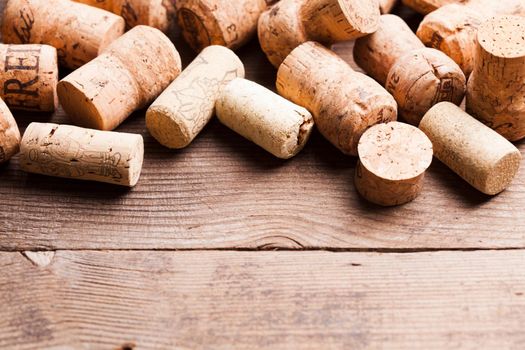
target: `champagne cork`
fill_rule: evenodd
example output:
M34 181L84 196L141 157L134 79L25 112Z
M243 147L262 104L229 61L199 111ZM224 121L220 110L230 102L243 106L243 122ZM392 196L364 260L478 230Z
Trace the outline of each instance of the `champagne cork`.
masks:
M9 0L5 9L2 28L2 38L5 43L18 44L47 44L53 46L57 49L59 63L69 68L74 69L79 67L96 57L114 40L124 33L124 21L121 17L109 12L83 4L67 0Z
M307 42L294 49L279 68L277 75L277 89L279 94L295 103L308 109L312 114L318 129L332 144L346 154L357 155L357 146L359 139L365 130L378 123L383 123L395 120L397 116L397 108L396 103L392 96L374 80L363 74L356 72L345 62L333 52L314 42Z
M326 45L330 45L340 41L352 40L372 33L377 30L380 13L377 0L368 1L354 0L282 0L263 13L259 19L258 28L259 41L263 50L272 64L277 68L294 48L307 41L316 41Z
M365 132L359 142L358 149L359 159L354 180L356 188L361 195L370 202L384 206L393 206L407 203L415 199L421 192L425 173L432 161L433 154L432 143L424 133L417 128L410 125L394 121L389 123L376 125Z
M142 135L134 134L93 130L67 125L61 125L49 123L39 123L33 122L27 128L21 141L20 167L27 172L59 177L103 182L131 187L135 186L140 176L143 160L144 149Z
M465 92L466 78L460 67L450 58L440 51L425 47L402 19L394 15L382 15L380 21L380 25L377 32L367 37L358 39L354 48L354 56L356 63L381 84L394 96L398 104L400 116L407 122L417 125L424 114L433 105L442 101L449 101L459 104L463 99Z
M204 48L211 45L221 45L233 49L237 49L246 43L256 32L258 18L272 0L176 0L177 15L179 26L182 29L184 38L195 51L199 52Z
M493 130L484 125L453 104L444 102L436 105L426 113L420 124L420 129L429 137L433 144L435 156L475 188L488 195L494 195L499 193L509 186L519 169L521 158L520 151L508 141Z
M126 26L126 31L138 25L147 25L158 29L164 32L167 32L175 18L175 11L174 0L73 0L75 1L107 10L120 16L125 20Z
M392 10L396 5L398 1L396 0L380 0L379 2L381 15L382 14L386 14L391 12Z
M1 164L7 161L14 155L19 152L19 148L21 136L16 122L13 116L4 101L0 99L0 164Z
M243 64L233 51L223 46L212 45L205 48L189 66L170 85L147 110L146 117L146 126L153 137L164 146L179 149L189 145L211 119L214 113L215 103L222 88L232 80L238 77L244 77L245 73Z
M52 112L57 108L58 100L56 90L58 79L57 52L55 48L47 45L6 45L0 44L0 96L11 109L17 109L33 111Z
M525 137L525 17L513 16L500 16L485 23L479 28L477 38L477 46L474 69L469 80L467 92L467 111L484 123L511 141L517 141Z
M310 135L314 125L312 116L308 110L293 103L265 88L251 81L237 78L228 84L221 92L216 104L216 111L218 119L226 126L258 145L279 158L288 159L298 154L304 147Z
M114 42L106 49L102 55L70 74L60 81L58 85L58 95L62 106L71 119L73 123L80 126L103 130L112 130L122 123L131 113L138 109L146 107L150 103L177 77L181 69L181 62L179 54L172 43L160 30L147 26L136 26Z

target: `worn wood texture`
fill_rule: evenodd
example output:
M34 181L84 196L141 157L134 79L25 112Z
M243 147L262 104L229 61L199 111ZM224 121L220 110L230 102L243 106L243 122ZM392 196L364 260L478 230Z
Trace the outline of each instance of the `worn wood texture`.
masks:
M125 349L125 345L137 349L231 349L233 345L240 349L452 349L521 349L525 347L525 251L412 253L404 254L308 252L62 252L57 253L48 265L36 265L18 253L0 253L0 304L0 349Z

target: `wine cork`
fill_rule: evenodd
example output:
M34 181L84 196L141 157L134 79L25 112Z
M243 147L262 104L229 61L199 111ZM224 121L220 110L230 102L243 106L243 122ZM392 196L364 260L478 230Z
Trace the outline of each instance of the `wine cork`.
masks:
M397 108L396 103L392 96L374 80L363 74L356 72L345 62L333 52L314 42L307 42L294 49L281 65L277 74L277 89L279 94L297 104L306 108L312 113L316 125L321 134L345 154L357 155L357 148L358 140L366 129L375 124L392 121L397 118Z
M125 20L126 26L126 31L138 25L147 25L158 29L164 32L167 32L175 18L175 11L174 0L73 0L75 1L107 10L120 16Z
M1 164L7 161L14 155L19 151L20 142L21 136L16 122L13 116L4 101L0 99L0 164Z
M184 38L195 51L199 52L207 46L214 45L221 45L233 49L237 49L246 43L256 32L258 18L261 14L273 0L176 0L177 15L179 26L182 29Z
M375 79L386 87L389 92L393 94L398 104L400 116L407 122L417 125L424 114L433 105L442 101L448 101L460 104L465 94L466 78L460 67L450 58L440 51L425 47L402 19L394 15L382 15L380 21L380 25L377 32L367 37L358 39L354 48L354 56L356 63Z
M425 15L430 13L434 11L443 6L454 3L463 3L469 0L402 0L403 4L420 13Z
M488 18L495 15L511 14L518 15L525 15L525 2L522 0L505 0L501 1L491 0L403 0L403 4L422 14L426 15L442 7L452 4L466 5L468 6L475 7Z
M181 69L181 62L179 54L172 43L160 30L147 26L136 26L114 42L105 50L103 54L87 64L73 72L60 81L58 85L58 95L62 106L75 125L104 130L112 130L122 123L133 111L145 107L155 99L178 75Z
M340 41L352 40L372 33L377 30L380 13L377 0L370 1L352 0L282 0L263 13L259 19L258 28L259 41L263 50L272 64L277 68L294 48L307 41L316 41L326 45L330 45Z
M144 149L142 135L134 134L93 130L67 125L61 125L49 123L39 123L33 122L27 128L21 141L20 165L21 169L27 172L59 177L103 182L131 187L135 186L140 176L143 160Z
M426 113L420 124L420 129L429 137L433 144L435 156L475 188L484 193L490 195L498 194L509 186L519 169L521 158L520 151L508 141L493 130L484 125L453 104L444 102L436 105Z
M381 14L386 14L391 12L392 10L396 5L398 1L396 0L379 0L380 10Z
M475 65L468 84L467 95L467 111L484 123L511 141L517 141L525 137L525 17L513 16L500 16L485 23L478 29Z
M237 78L228 84L221 92L216 104L216 111L218 119L226 126L258 145L279 158L288 159L298 154L304 147L310 135L314 125L313 118L309 111L287 100L267 89L251 81Z
M384 206L393 206L407 203L413 200L421 193L425 173L432 161L433 154L432 143L424 133L417 128L410 125L394 121L389 123L376 125L365 132L360 140L358 145L359 161L357 165L354 181L357 190L364 198L373 203Z
M114 40L124 33L124 21L121 17L109 12L97 8L67 0L9 0L5 9L2 28L2 38L5 43L18 44L47 44L53 46L57 49L59 63L69 68L75 69L95 58Z
M146 117L146 126L153 137L163 145L170 148L183 148L189 145L211 119L214 113L215 103L222 88L232 80L238 77L243 78L245 73L243 64L233 51L223 46L212 45L205 48L187 68L170 85L147 110Z
M56 90L58 79L57 52L55 48L47 45L6 45L0 44L0 96L11 109L17 109L33 111L52 112L57 108L58 100Z

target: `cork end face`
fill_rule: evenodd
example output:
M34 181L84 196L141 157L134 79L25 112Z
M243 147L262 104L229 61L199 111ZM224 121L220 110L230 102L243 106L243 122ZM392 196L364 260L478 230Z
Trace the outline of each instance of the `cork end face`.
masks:
M143 164L144 154L144 144L143 139L141 135L137 135L137 139L136 144L133 151L130 156L129 165L129 187L133 187L137 184L141 174Z
M168 108L160 106L151 106L146 113L146 125L150 133L159 143L168 148L175 149L179 149L187 147L191 142L192 140L190 131L186 129L185 125L178 123L176 118L172 118L171 116L173 112Z
M180 0L176 2L177 12L177 20L180 28L182 29L182 33L185 40L195 52L199 52L206 47L213 44L226 46L226 42L222 36L222 32L217 19L213 16L214 12L210 9L201 1L190 0L184 1Z
M492 19L480 27L478 31L478 41L481 47L487 52L496 57L505 58L521 58L525 57L525 17L517 16L500 16Z
M511 183L515 177L519 169L522 157L520 152L517 150L506 155L502 158L491 168L489 173L486 175L486 179L484 183L481 187L482 192L488 195L495 195L500 193L506 189Z
M349 21L356 31L365 35L374 33L379 27L379 23L381 14L379 5L377 1L365 1L343 0L338 0L338 3L346 19Z
M105 124L100 112L94 104L92 100L87 97L81 89L70 82L65 80L58 82L57 91L60 103L66 113L74 124L83 127L101 130L110 130L113 129Z
M290 137L287 142L283 144L283 148L279 154L275 154L278 158L285 159L289 159L297 155L305 146L313 130L314 124L313 116L306 109L302 108L296 108L294 111L301 117L302 123L298 124L297 131L292 135L295 137Z

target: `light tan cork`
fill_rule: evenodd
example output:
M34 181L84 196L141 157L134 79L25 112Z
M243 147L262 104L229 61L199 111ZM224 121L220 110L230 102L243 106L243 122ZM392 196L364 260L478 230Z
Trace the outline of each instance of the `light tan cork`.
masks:
M443 101L448 101L460 104L464 96L466 85L466 78L460 67L450 58L440 51L425 47L404 21L400 17L393 15L381 15L379 30L371 35L357 40L354 49L354 56L356 63L381 84L394 96L398 104L400 116L407 122L417 125L427 110L436 103Z
M279 68L277 75L277 89L279 94L295 103L308 109L312 114L318 130L336 147L346 154L357 155L357 144L364 131L374 124L392 121L397 118L397 106L395 100L387 91L371 78L355 71L332 51L315 42L307 42L294 49Z
M216 104L217 117L223 124L264 149L279 158L288 159L298 154L304 147L313 129L314 123L313 118L308 110L289 101L262 86L248 80L237 78L228 84L221 92Z
M87 64L73 72L60 81L58 85L58 94L61 105L70 117L74 124L86 127L103 130L112 130L122 123L131 113L138 109L146 107L150 103L179 75L181 68L180 56L172 43L160 30L147 26L136 26L114 42L105 50L103 54Z
M179 149L189 145L211 119L214 113L215 103L222 88L232 80L238 77L242 78L245 74L244 66L234 52L223 46L213 45L205 48L187 68L168 87L148 109L146 115L146 126L153 137L164 146Z
M9 0L5 9L2 27L2 38L5 43L16 44L47 44L55 47L58 52L58 59L60 64L73 69L77 68L88 62L99 55L101 51L124 32L124 20L119 16L104 10L67 0Z
M512 142L525 138L525 17L513 16L502 16L493 19L482 25L478 31L478 42L474 69L469 80L467 92L467 111Z
M497 133L472 117L454 104L444 102L436 105L425 115L420 124L420 129L429 137L433 144L435 156L475 188L484 193L490 195L498 194L509 186L519 169L521 158L520 151L508 141Z
M398 1L399 0L379 0L379 2L381 14L386 14L391 12L392 10L396 5Z
M463 3L469 0L402 0L403 4L422 14L427 14L432 12L443 6L454 3Z
M39 123L33 122L27 128L22 139L20 151L20 168L27 172L60 177L103 182L131 187L135 186L139 179L142 167L144 150L142 135L88 129L67 125L61 125L49 123Z
M73 0L78 2L104 9L123 17L126 23L126 31L138 25L146 25L151 26L165 32L172 26L172 23L175 19L175 9L174 0Z
M421 193L425 171L431 165L433 155L432 143L424 133L414 126L394 121L389 123L376 125L366 131L360 140L358 148L359 158L354 179L356 189L364 198L373 203L384 206L393 206L407 203L415 199Z
M57 107L58 101L56 90L58 79L57 52L55 48L47 45L6 45L0 44L0 96L11 109L16 109L46 112L53 112Z
M176 0L176 4L178 23L183 32L183 36L188 43L195 51L199 52L207 46L214 45L220 45L228 47L232 49L236 49L245 44L256 32L258 19L261 14L273 0Z
M403 0L403 4L422 14L426 15L442 7L452 4L466 5L473 7L477 7L478 11L482 12L488 18L495 15L507 14L524 15L525 13L525 2L522 0L504 0L500 1L494 0Z
M16 122L12 114L7 106L4 101L0 99L0 164L1 164L7 161L14 155L19 151L20 142L21 136Z
M259 19L258 28L259 41L263 50L272 64L277 68L294 48L307 41L317 41L323 44L328 45L341 41L351 40L365 36L377 30L380 13L377 0L368 1L354 0L282 0L263 13Z

